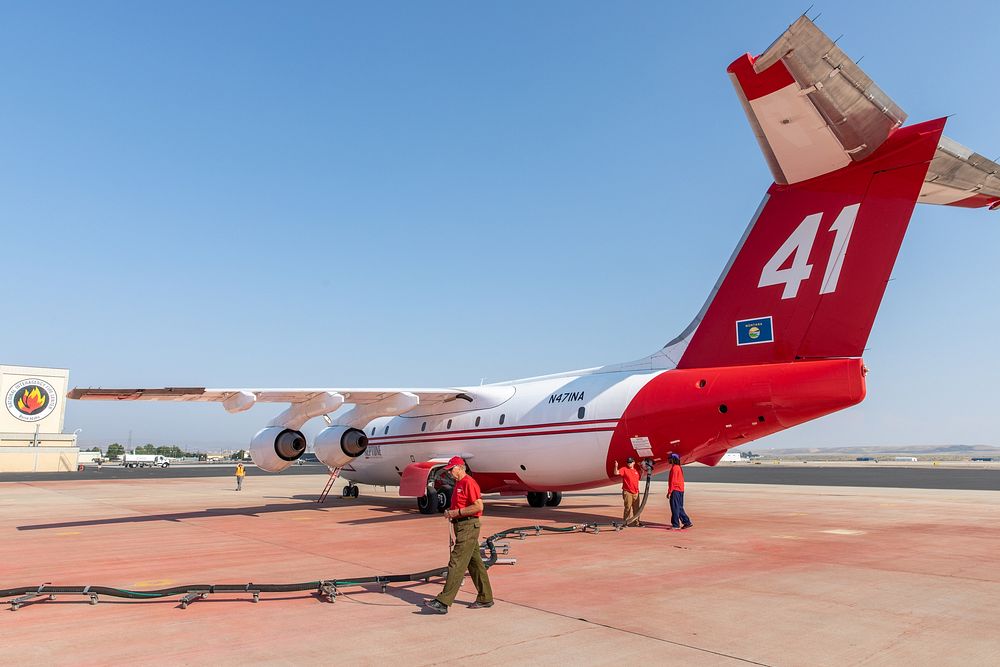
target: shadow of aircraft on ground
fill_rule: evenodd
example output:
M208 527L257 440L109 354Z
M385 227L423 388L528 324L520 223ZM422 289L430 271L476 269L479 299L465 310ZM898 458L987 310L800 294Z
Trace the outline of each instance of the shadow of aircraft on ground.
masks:
M336 521L337 508L348 503L368 506L379 515L373 517L341 520L344 525L365 525L385 523L409 519L430 521L441 520L441 515L424 516L420 514L412 498L363 497L358 499L331 498L330 504L318 504L315 496L296 495L288 499L299 502L283 503L270 503L256 506L209 508L194 511L145 514L22 525L16 528L21 531L59 529L93 526L143 523L150 522L195 520L239 516L256 517L265 514L288 512L321 512ZM604 522L618 517L618 512L604 505L588 505L560 508L532 508L523 503L504 499L491 500L486 498L486 517L518 519L521 525L532 525L539 522L553 522L565 524ZM598 514L579 511L591 509L602 511Z

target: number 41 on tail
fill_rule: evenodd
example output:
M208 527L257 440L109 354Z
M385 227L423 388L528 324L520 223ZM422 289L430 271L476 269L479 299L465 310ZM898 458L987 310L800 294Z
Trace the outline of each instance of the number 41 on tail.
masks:
M801 282L811 277L813 266L807 262L819 230L823 213L807 215L762 269L758 287L783 285L782 299L796 298ZM820 289L820 294L832 293L836 290L847 249L860 205L860 203L844 207L828 230L836 233ZM780 268L788 262L791 257L791 263L787 268Z

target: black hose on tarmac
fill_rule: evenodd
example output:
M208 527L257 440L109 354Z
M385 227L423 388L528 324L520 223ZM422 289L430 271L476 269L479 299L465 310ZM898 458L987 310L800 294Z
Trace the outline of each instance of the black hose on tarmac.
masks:
M147 600L199 593L245 593L294 592L316 590L322 591L326 587L338 588L376 584L398 583L425 580L436 576L446 577L448 570L446 566L409 574L382 575L344 579L333 579L284 584L190 584L146 591L139 591L103 586L64 586L47 584L0 589L0 598L28 595L67 594L99 595L138 600ZM503 539L513 537L524 538L532 532L536 535L546 532L557 533L598 532L601 527L619 530L625 527L621 521L575 524L563 527L533 525L510 528L488 536L479 547L488 553L483 564L488 568L496 564L499 554L496 543ZM644 493L636 518L641 515L648 499L652 475L648 465Z

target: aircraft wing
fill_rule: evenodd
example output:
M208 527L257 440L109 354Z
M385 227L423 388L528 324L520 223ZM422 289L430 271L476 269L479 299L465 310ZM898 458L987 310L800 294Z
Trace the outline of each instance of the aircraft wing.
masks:
M757 58L747 54L734 61L727 69L776 184L792 184L818 177L869 157L908 118L904 111L870 77L806 16L800 17ZM918 202L974 208L1000 209L1000 165L943 136L925 179Z
M403 414L420 406L424 408L460 399L471 402L476 400L468 391L454 388L325 388L299 389L223 389L166 387L162 388L132 388L116 389L94 388L75 388L66 394L70 399L89 400L200 402L219 402L229 413L238 413L251 409L257 402L290 404L287 409L271 421L269 425L298 429L311 418L336 412L346 404L354 405L353 409L337 415L338 423L358 427L377 417Z
M343 402L358 405L366 405L380 402L400 393L409 393L418 397L421 405L432 405L467 397L462 390L454 388L369 388L253 389L223 389L167 387L163 388L75 388L67 394L68 398L79 400L138 400L155 401L236 403L235 399L243 397L248 402L258 402L298 404L307 402L323 395L336 394L343 396Z

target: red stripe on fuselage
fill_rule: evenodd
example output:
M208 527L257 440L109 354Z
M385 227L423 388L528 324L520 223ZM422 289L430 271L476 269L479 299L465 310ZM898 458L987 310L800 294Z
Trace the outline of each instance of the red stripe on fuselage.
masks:
M429 439L425 438L415 439L395 439L391 442L387 442L383 439L370 439L371 444L376 444L380 446L410 444L427 444L431 443L489 439L544 436L566 434L597 432L613 432L617 426L611 425L604 427L526 432L469 435Z
M483 434L508 432L518 430L584 426L599 424L608 424L608 429L613 429L614 425L618 423L618 418L599 420L582 420L567 422L546 423L497 427L488 427L449 431L421 432L395 435L379 436L373 436L368 439L373 444L396 444L403 441L410 441L415 438L433 440L435 436L447 439L456 439L451 436L470 434Z

